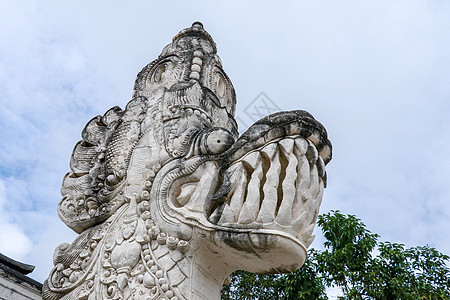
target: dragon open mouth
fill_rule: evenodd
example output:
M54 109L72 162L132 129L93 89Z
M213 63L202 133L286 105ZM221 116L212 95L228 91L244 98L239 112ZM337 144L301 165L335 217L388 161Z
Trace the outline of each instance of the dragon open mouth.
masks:
M280 231L300 241L307 248L313 240L312 232L314 228L326 183L325 165L331 160L331 145L328 140L323 126L304 111L278 113L267 117L254 124L233 146L218 157L203 164L190 176L175 181L171 202L176 209L184 209L203 214L208 223L219 230L233 230L244 231L259 229ZM206 195L211 195L212 200L206 203L198 200Z
M230 181L234 183L230 191L208 218L211 222L223 227L256 228L262 226L267 229L273 229L280 230L300 238L307 245L311 243L310 237L315 224L321 200L325 182L324 162L318 154L317 150L312 142L301 137L290 137L273 141L262 147L247 154L230 166L225 172L230 175ZM305 227L305 221L310 223Z

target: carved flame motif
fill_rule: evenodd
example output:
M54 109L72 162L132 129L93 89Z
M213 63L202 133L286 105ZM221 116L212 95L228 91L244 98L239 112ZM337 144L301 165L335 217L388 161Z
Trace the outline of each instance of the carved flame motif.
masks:
M63 243L54 251L54 267L44 285L43 299L219 299L221 285L231 272L240 269L256 272L285 272L299 269L306 259L306 249L313 239L312 235L326 182L325 166L331 159L331 145L324 127L305 111L280 112L261 119L239 137L234 117L236 97L232 84L224 71L213 40L198 21L177 35L156 60L148 65L138 74L132 99L124 110L115 107L91 120L82 131L82 140L75 146L70 163L70 172L63 178L62 199L58 206L58 213L63 222L80 234L72 244Z

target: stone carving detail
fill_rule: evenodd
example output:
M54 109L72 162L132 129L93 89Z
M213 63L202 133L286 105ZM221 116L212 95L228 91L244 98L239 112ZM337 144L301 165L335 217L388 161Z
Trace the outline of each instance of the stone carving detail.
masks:
M219 299L222 283L232 271L240 269L268 273L294 271L304 263L326 183L325 165L331 160L331 146L324 127L305 111L295 111L275 113L258 121L239 137L234 117L236 97L232 84L224 71L213 40L198 22L177 34L156 60L145 67L137 76L133 97L124 110L115 107L88 122L82 133L82 139L75 147L70 162L70 172L63 178L62 199L58 206L58 213L63 222L80 234L72 244L63 243L54 251L54 267L44 285L42 299Z

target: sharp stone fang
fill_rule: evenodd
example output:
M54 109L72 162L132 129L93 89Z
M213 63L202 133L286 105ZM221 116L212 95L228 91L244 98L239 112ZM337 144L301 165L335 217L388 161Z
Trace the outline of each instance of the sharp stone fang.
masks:
M308 147L306 154L306 156L311 163L314 164L315 164L318 158L318 154L317 150L314 145L310 144Z
M305 155L307 151L309 145L308 141L303 138L300 137L295 139L295 143L297 151L300 155Z
M251 153L244 158L244 161L248 163L253 169L255 169L257 165L260 161L261 160L261 156L259 151L256 151Z
M242 174L246 172L244 171L243 170L243 165L241 162L240 168L236 171L237 173L240 169L241 170L239 178L237 179L238 181L234 189L231 193L232 193L229 204L233 212L237 212L238 213L242 206L244 201L245 191L247 187L247 178L246 174Z
M292 154L292 147L291 151L288 157L288 165L286 169L286 176L282 182L283 198L275 221L281 225L288 225L292 224L293 207L295 199L296 194L295 183L297 179L297 167L298 161L294 154Z
M263 170L262 165L263 164L259 163L253 173L252 173L250 181L247 187L247 198L245 204L252 214L254 221L260 207L260 185L262 181L263 175Z
M247 205L247 202L245 202L242 207L239 216L238 223L241 224L249 224L253 223L255 218L254 217L251 213Z
M278 189L280 174L281 166L279 158L279 153L277 150L277 145L273 143L262 150L269 158L271 162L269 169L266 174L266 181L263 187L264 200L261 198L262 202L260 210L257 221L264 223L269 223L274 221L275 215L275 211L277 206L278 198Z
M297 157L298 161L298 175L296 183L297 192L297 196L296 196L298 201L301 202L302 196L305 191L309 188L310 184L310 167L309 163L304 155Z
M221 213L225 204L221 204L223 205L219 205L213 212L208 219L211 223L216 224L221 221L219 220L221 217Z
M262 151L263 152L271 159L274 157L277 152L277 144L275 143L271 143L263 148Z
M319 156L317 161L317 165L318 173L320 178L323 178L325 174L325 165L323 159Z
M228 204L225 204L222 214L219 221L218 220L218 224L233 223L235 223L235 218L233 212L231 208Z
M320 190L319 187L320 183L319 182L319 178L318 174L317 165L315 164L311 166L310 173L310 185L307 191L311 198L316 198Z
M292 153L294 144L294 140L289 138L290 139L284 139L280 141L279 140L279 145L281 146L284 151L284 152L286 155L290 155Z
M292 223L292 227L295 232L300 233L303 226L305 222L307 214L304 210L301 215Z
M324 191L324 183L325 182L321 181L319 183L319 190L316 196L314 201L318 204L316 204L317 209L319 208L322 201L322 199Z

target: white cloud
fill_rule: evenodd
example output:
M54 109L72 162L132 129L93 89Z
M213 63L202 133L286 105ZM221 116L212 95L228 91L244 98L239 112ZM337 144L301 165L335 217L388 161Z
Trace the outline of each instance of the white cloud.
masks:
M0 252L17 260L21 260L31 251L32 245L30 239L26 236L21 228L15 224L10 223L3 221L0 224L1 227L0 232Z
M4 183L0 179L0 252L15 259L22 259L31 251L32 245L31 241L24 232L23 229L12 220L11 219L8 213L5 209L5 205L7 202L5 191L5 187Z

